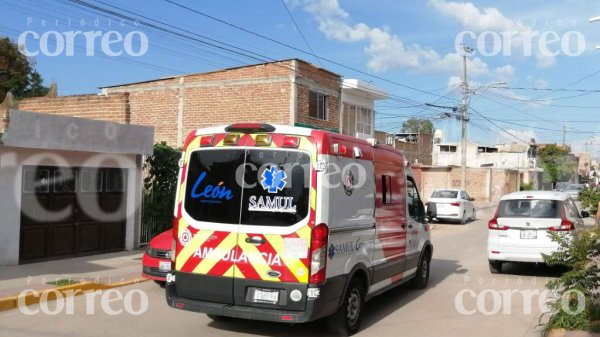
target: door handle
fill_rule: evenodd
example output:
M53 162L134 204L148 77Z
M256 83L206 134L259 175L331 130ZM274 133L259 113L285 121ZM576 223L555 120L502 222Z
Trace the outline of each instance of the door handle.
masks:
M252 237L247 237L245 240L246 243L254 244L255 245L259 245L264 243L265 242L264 238L256 236Z

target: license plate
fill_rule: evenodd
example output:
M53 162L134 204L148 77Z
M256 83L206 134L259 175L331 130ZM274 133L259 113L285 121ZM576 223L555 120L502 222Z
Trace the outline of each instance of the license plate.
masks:
M171 269L171 262L167 261L160 261L159 264L159 271L163 272L170 271Z
M278 301L279 292L276 290L260 290L256 289L253 298L254 302L261 303L265 303L276 304Z
M537 230L521 230L520 233L520 238L523 239L537 239Z

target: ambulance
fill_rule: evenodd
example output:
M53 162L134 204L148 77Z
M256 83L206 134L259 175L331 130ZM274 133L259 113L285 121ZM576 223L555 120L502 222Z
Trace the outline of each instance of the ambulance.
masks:
M166 293L167 303L174 308L204 313L214 320L237 318L293 323L309 322L327 316L331 328L338 334L349 335L357 332L368 300L395 286L408 282L416 289L427 287L433 249L424 209L415 181L401 152L388 146L322 130L278 125L245 123L219 127L199 129L187 137L180 162L179 181L175 203L172 257L173 269L167 276Z

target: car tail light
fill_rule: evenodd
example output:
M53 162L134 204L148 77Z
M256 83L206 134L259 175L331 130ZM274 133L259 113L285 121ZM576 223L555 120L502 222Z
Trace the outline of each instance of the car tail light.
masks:
M507 230L511 227L507 226L501 226L499 225L497 220L498 216L498 210L497 208L493 218L488 222L488 229L493 230Z
M208 146L212 146L214 141L214 136L210 135L208 136L202 136L200 140L200 145L203 147Z
M225 136L224 140L224 144L227 145L237 145L239 141L239 137L240 138L238 134L229 134Z
M327 248L328 236L328 227L323 223L314 227L312 231L310 249L311 262L310 265L310 275L309 282L312 284L319 284L324 282L326 277Z
M255 141L255 142L257 146L270 146L272 141L271 135L265 134L260 134L256 136Z
M300 138L298 137L289 136L285 136L282 143L282 147L294 148L298 148L300 142Z
M575 230L575 227L573 223L566 218L566 213L564 209L565 208L562 208L561 213L561 222L560 226L557 227L553 226L548 228L549 231L571 231Z
M453 202L449 205L459 207L460 206L460 202Z

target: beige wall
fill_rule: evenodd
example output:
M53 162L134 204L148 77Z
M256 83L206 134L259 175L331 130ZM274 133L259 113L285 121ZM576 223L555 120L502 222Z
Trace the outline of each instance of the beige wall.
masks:
M498 201L502 195L519 190L518 189L519 172L514 170L495 168L467 168L467 185L466 190L469 195L479 201L494 203ZM452 188L460 188L461 184L461 167L444 167L418 166L414 165L412 168L418 182L420 192L425 200L430 196L435 189Z

